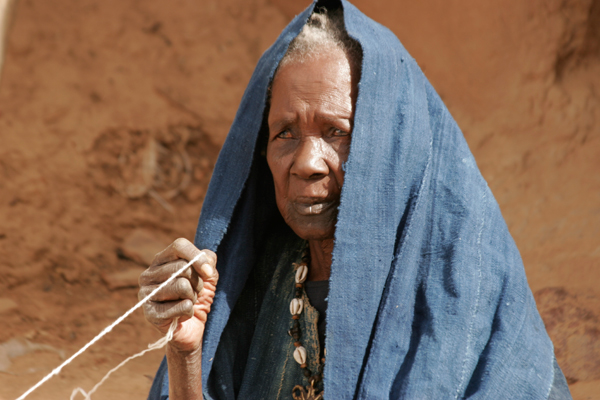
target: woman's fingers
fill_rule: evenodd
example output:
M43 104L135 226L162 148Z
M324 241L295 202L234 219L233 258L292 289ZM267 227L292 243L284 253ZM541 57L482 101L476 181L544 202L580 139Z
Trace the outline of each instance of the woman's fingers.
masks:
M177 260L164 265L151 266L140 275L139 282L140 287L143 288L147 286L154 286L151 290L144 294L144 297L152 290L170 277L188 263L184 260ZM198 293L202 291L203 283L198 274L193 268L186 268L179 276L186 279L190 282L192 288Z
M199 275L202 281L211 283L211 284L216 286L217 282L218 282L219 276L218 272L216 268L216 257L215 261L210 263L205 263L201 265L199 269L197 267L194 263L194 269Z
M146 319L164 333L171 323L173 319L177 317L184 321L194 315L194 304L198 301L199 291L195 290L202 287L202 282L194 270L189 273L190 278L186 277L179 277L175 279L155 294L143 307ZM145 284L141 286L138 296L141 300L150 294L159 286L161 282L159 278L175 267L171 265L165 265L163 269L167 270L167 272L158 270L144 276L144 278L140 278L140 282L144 281ZM192 286L192 282L196 282L196 286ZM153 284L148 282L157 282Z
M147 320L151 323L160 328L168 328L172 320L177 317L179 318L186 317L186 319L194 315L193 302L189 299L184 300L161 302L150 301L144 304L144 312Z
M216 270L216 254L209 250L203 250L201 251L197 248L189 240L182 238L177 239L164 250L156 255L151 265L151 267L169 263L181 259L190 261L197 256L200 255L199 259L194 263L194 267L202 279L214 276L212 270ZM205 273L202 268L203 264L208 264L212 269L205 267L204 271L208 269L208 273L204 276Z
M165 333L174 318L180 318L181 323L193 317L194 324L205 323L207 315L210 311L218 279L218 273L216 269L216 255L211 251L198 249L189 241L185 239L177 239L163 251L157 254L149 268L141 274L139 279L140 289L138 296L140 300L146 297L172 276L177 273L194 258L199 257L191 267L184 270L176 278L155 294L143 307L146 319L160 330ZM188 334L183 334L183 342L190 341L196 343L198 338L191 340L188 328ZM201 338L202 331L195 328L193 332ZM190 326L187 321L185 326Z
M196 289L187 278L179 277L173 281L155 294L150 300L156 302L163 302L181 300L189 299L194 303L197 301L199 292ZM142 287L139 292L139 299L141 300L147 296L159 286L157 285L148 285Z

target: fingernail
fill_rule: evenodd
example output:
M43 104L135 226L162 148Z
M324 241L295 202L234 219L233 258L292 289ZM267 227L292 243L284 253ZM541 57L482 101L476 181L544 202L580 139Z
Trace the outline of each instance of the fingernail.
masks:
M212 277L214 274L214 270L212 266L208 264L203 264L201 267L201 271L207 276Z

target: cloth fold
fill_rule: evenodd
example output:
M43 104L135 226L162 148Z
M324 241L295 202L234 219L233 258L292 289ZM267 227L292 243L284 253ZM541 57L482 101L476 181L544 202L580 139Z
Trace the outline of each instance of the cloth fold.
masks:
M220 280L206 329L203 346L203 381L206 397L223 390L211 387L214 381L209 379L222 333L255 264L267 232L282 221L275 206L271 175L257 146L263 124L267 87L291 40L297 35L315 7L343 7L347 32L363 46L363 63L349 155L336 228L327 313L327 360L323 374L326 399L547 399L556 381L553 348L528 286L522 262L493 196L481 174L457 124L412 57L390 31L367 17L347 1L315 2L293 20L261 58L249 84L216 165L202 211L194 244L217 252ZM235 366L219 365L221 371Z

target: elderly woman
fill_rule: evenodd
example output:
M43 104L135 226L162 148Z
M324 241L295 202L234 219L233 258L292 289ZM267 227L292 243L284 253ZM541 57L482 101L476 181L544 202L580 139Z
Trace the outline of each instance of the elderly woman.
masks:
M295 18L261 59L250 82L216 166L203 208L194 244L180 238L160 254L140 279L142 297L206 248L199 261L145 307L146 318L165 334L175 317L178 324L151 389L150 399L425 399L557 399L571 398L525 278L521 259L489 189L481 176L457 125L416 64L392 33L368 18L346 1L317 2Z

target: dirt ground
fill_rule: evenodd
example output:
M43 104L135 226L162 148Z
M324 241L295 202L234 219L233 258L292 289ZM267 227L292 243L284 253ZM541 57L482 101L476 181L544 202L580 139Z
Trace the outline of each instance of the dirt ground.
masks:
M171 0L19 0L10 34L0 92L0 400L16 398L137 302L135 279L153 253L176 237L192 237L214 162L257 59L294 15L309 3L305 0ZM421 66L456 118L501 208L523 258L528 278L575 399L600 399L600 0L425 0L421 1L357 0L353 3L368 15L393 30ZM112 367L159 338L138 312L28 398L35 399L66 399L78 385L88 391ZM159 350L125 366L100 389L96 398L144 399L162 354Z

